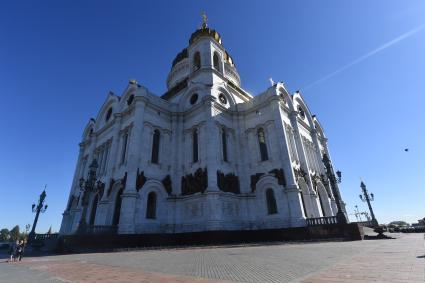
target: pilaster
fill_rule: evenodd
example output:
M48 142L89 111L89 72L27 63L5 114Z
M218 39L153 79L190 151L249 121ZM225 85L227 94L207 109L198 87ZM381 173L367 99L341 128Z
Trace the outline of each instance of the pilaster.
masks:
M284 191L286 195L289 207L290 217L290 221L291 227L296 227L305 226L305 220L306 216L304 214L302 207L301 192L297 185L290 185L292 186L287 186Z
M305 209L311 215L307 215L307 218L312 217L320 217L320 210L318 204L317 196L311 194L314 194L313 188L313 184L310 176L308 162L307 163L306 153L302 139L299 129L297 118L298 112L293 110L290 114L290 119L292 126L294 130L294 136L299 159L300 163L300 167L307 173L304 178L308 187L308 195L303 199L308 203L310 207ZM308 200L304 199L308 197Z
M211 192L215 191L219 191L217 183L217 171L219 167L218 161L219 151L218 153L219 137L219 130L214 120L214 113L213 104L215 100L212 96L208 96L204 98L205 123L205 131L203 131L203 140L205 141L203 145L206 151L206 160L208 179L208 184L207 191Z
M135 100L134 118L128 144L127 173L126 185L122 197L122 201L118 233L121 234L131 234L135 233L135 217L136 201L138 197L138 194L135 187L137 175L137 170L140 159L140 145L142 142L143 121L145 102L141 100Z

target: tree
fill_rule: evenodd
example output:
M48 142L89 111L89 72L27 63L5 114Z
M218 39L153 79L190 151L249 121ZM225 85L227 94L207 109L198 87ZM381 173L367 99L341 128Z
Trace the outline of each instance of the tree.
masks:
M19 225L16 225L10 232L10 239L13 241L19 240L20 234L20 230Z
M5 228L4 228L0 230L0 241L2 242L9 241L10 235L10 233L9 229Z
M52 227L50 225L49 231L48 229L47 234L52 234Z

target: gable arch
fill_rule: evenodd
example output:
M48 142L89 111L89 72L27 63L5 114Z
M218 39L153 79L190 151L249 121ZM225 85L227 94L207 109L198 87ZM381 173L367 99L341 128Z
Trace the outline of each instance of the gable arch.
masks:
M292 98L288 93L285 88L284 88L281 86L277 88L277 91L279 95L281 94L287 102L287 104L290 110L293 111L295 110L294 105Z
M314 126L315 130L316 129L319 136L323 138L326 138L326 136L325 136L323 128L320 123L316 117L315 115L313 118Z
M86 125L83 131L82 139L84 140L90 137L88 136L94 131L96 124L96 122L92 117Z
M135 102L137 97L143 96L147 96L149 92L147 88L141 85L135 84L129 84L129 86L124 90L123 94L119 100L119 107L118 105L117 111L121 112L133 105ZM131 99L132 96L132 101L129 105L129 100Z
M118 111L119 107L119 97L111 93L110 93L100 109L96 118L96 122L97 121L95 130L97 130L105 124L105 116L109 109L112 107L112 115Z
M226 97L228 103L228 107L225 108L234 108L236 104L236 101L234 97L225 87L220 86L213 89L215 90L214 93L216 94L217 102L220 103L219 100L219 95L222 94Z
M256 184L256 192L258 192L260 194L264 193L264 191L268 188L272 188L276 190L276 191L280 188L282 188L282 186L278 184L278 181L276 177L272 174L265 174L263 175L262 175Z
M205 86L195 85L194 85L189 87L189 88L184 94L180 96L179 103L178 101L180 111L184 111L194 106L199 104L204 96L205 90L206 90ZM190 100L191 96L196 93L198 94L198 98L196 103L192 105L190 104Z
M148 179L143 186L139 191L139 195L141 199L147 199L148 194L151 192L155 192L158 196L157 200L161 199L165 199L169 196L168 195L164 186L161 181L153 179Z

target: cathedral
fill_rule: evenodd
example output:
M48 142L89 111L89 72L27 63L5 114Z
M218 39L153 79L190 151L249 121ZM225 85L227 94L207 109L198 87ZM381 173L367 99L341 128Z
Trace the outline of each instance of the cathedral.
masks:
M154 94L135 80L130 80L124 92L120 96L109 92L95 119L90 119L83 132L76 168L60 231L60 235L89 234L163 234L214 231L236 231L278 229L307 226L309 219L335 218L339 208L346 212L338 188L333 187L323 161L329 155L326 137L317 116L311 114L300 92L290 93L283 83L273 83L263 92L254 96L243 89L234 60L223 46L221 36L204 21L201 27L191 34L188 46L176 55L166 81L167 91L161 95Z

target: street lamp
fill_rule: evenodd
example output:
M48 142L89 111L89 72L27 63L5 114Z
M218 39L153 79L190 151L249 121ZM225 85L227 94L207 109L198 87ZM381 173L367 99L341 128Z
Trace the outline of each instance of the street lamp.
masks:
M377 219L376 219L370 202L374 200L374 194L372 193L369 194L366 188L366 186L362 181L360 187L361 185L362 192L359 196L362 201L367 203L370 212L371 218L372 216L371 222L372 226L376 227L377 226L379 225Z
M336 170L336 174L338 178L337 181L339 183L341 183L342 177L342 172L338 170L337 172Z
M358 207L359 206L355 205L355 215L358 222L362 222L361 214L358 209Z
M39 198L37 205L36 204L32 204L32 212L37 214L35 216L35 217L30 234L29 235L29 240L34 240L35 236L35 229L38 221L39 215L40 213L44 213L47 209L48 207L47 203L45 206L44 202L47 194L46 195L45 189L44 189ZM26 227L26 229L28 225L29 226L28 224Z
M326 174L330 182L331 187L335 200L337 207L338 210L336 215L338 224L345 224L347 223L347 219L345 215L342 210L341 204L341 200L338 187L336 184L341 182L342 173L339 171L336 172L338 179L336 177L331 163L329 158L326 153L323 156L323 162L325 166L326 170Z
M371 218L370 220L369 213L365 212L361 212L361 214L365 216L367 221L370 222Z
M99 180L96 180L96 173L98 166L97 160L93 159L92 163L90 165L87 179L81 178L79 180L79 186L81 190L82 194L82 203L83 209L80 220L77 232L79 234L84 234L87 232L87 228L86 217L88 205L88 199L91 193L94 192L103 187L103 183Z

